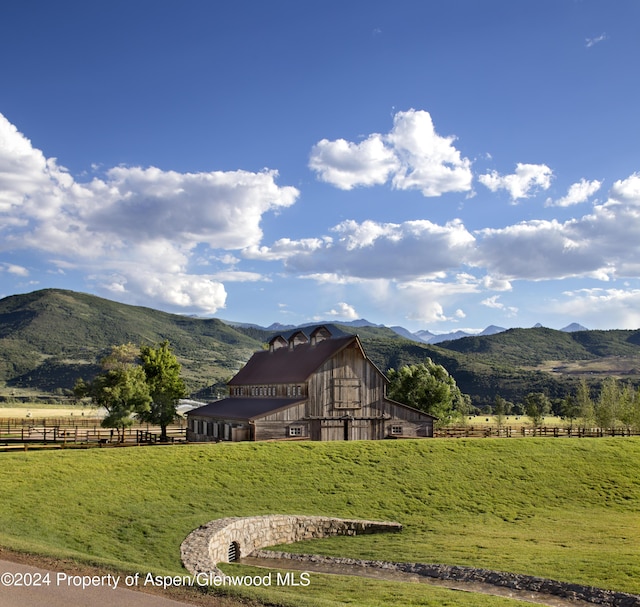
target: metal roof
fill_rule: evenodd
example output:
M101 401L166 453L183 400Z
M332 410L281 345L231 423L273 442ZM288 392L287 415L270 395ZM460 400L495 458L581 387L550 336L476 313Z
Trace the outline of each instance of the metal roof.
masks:
M287 347L278 348L273 351L265 350L254 353L252 357L240 371L228 382L230 386L268 384L282 384L304 382L325 362L343 349L355 343L366 357L357 336L351 335L345 337L325 339L315 344L307 343L300 344L291 349Z
M227 398L213 402L188 412L187 415L209 417L222 419L245 420L250 420L261 417L273 412L293 405L297 403L303 402L307 399L295 398L250 398L236 397L234 398Z

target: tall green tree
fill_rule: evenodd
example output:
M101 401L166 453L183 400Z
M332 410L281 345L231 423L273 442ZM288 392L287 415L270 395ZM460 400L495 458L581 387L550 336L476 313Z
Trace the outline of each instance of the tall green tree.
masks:
M618 411L620 395L620 389L617 379L613 377L608 377L602 383L599 396L594 406L595 412L595 420L597 425L601 428L605 428L614 429L618 417Z
M117 429L118 434L118 440L123 443L126 428L133 423L133 413L141 414L150 408L151 398L144 371L138 364L138 348L132 344L126 344L119 346L114 346L110 353L101 360L102 373L98 374L92 382L87 383L80 379L76 383L74 391L79 398L88 397L98 406L106 409L107 414L100 424L104 427Z
M390 369L387 374L390 382L386 393L390 399L398 401L438 417L437 425L442 426L451 422L454 418L463 416L468 412L470 405L470 400L467 396L462 394L455 381L443 366L435 363L428 357L423 364L402 366L398 371Z
M573 423L580 415L580 405L577 398L573 394L569 394L561 401L559 413L562 419L568 421L570 430L573 427Z
M494 405L493 413L495 417L495 421L499 428L503 426L505 421L505 417L507 413L507 402L504 398L499 395L496 395Z
M621 388L619 397L618 416L620 422L628 431L635 427L638 420L638 410L637 395L636 391L631 383L627 382Z
M581 379L576 392L576 403L579 410L578 414L579 422L584 430L592 425L595 421L595 414L594 405L591 396L591 390L585 378L581 378Z
M140 357L152 401L149 408L138 413L138 418L146 422L159 425L161 429L161 441L167 441L167 426L176 419L179 399L184 397L187 393L185 384L181 377L181 366L171 349L168 340L154 347L148 346L142 346L140 350Z
M538 392L526 394L524 405L525 409L525 414L529 417L536 428L541 426L544 416L548 414L551 410L551 404L549 398L544 393Z

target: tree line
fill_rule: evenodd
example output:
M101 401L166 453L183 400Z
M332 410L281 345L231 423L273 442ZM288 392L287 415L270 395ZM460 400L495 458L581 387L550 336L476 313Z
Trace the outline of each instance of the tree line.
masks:
M522 404L515 405L498 396L495 400L493 413L499 426L504 423L504 417L513 413L527 415L535 426L539 426L546 415L553 414L563 419L571 426L585 429L595 427L605 429L623 428L627 430L640 431L640 386L636 387L630 382L623 382L613 377L608 377L602 383L598 392L594 394L585 379L581 379L575 391L561 399L550 400L544 393L534 392L526 395Z
M619 428L640 432L640 388L629 382L622 382L611 376L602 382L599 392L593 392L584 377L579 383L576 390L561 399L550 399L544 392L529 392L521 402L515 403L509 401L496 395L492 410L498 425L503 425L507 415L526 415L536 427L540 426L545 416L554 415L566 421L571 427L612 429ZM387 391L388 398L408 405L437 417L436 425L440 427L464 422L469 414L479 412L473 407L469 396L461 392L454 379L444 367L427 358L424 363L403 366L399 370L391 369L386 373L390 381Z
M132 425L135 417L140 421L160 426L161 432L160 441L167 441L167 426L177 418L177 407L179 399L187 395L186 387L181 377L181 366L171 349L168 340L156 346L137 346L131 343L111 347L110 353L100 360L101 372L90 383L78 378L74 388L75 395L79 398L90 398L94 404L105 409L107 414L101 423L103 427L115 429L118 434L118 441L123 442L126 428Z

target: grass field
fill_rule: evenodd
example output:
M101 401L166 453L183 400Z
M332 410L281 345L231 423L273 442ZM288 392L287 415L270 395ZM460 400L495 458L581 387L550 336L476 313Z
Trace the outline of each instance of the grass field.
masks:
M354 557L467 565L535 575L640 594L640 439L548 439L392 441L339 443L250 443L3 454L0 472L0 544L11 548L104 564L132 570L180 573L179 545L189 532L213 518L283 512L401 521L405 526L403 533L326 539L289 546L290 550ZM271 600L288 598L296 605L376 605L502 605L501 599L453 594L446 600L420 585L354 580L316 575L310 589L270 589ZM382 589L387 583L400 598L377 604L373 600Z

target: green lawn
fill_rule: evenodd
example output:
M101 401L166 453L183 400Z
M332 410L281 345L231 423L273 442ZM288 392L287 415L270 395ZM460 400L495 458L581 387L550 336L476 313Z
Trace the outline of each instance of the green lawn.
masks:
M7 547L101 563L132 570L180 573L179 545L190 531L214 518L284 512L399 521L406 526L402 533L324 539L290 546L289 550L374 559L444 563L485 567L640 593L640 440L636 439L544 439L386 441L341 443L252 443L1 454L0 478L0 544ZM271 595L297 597L293 604L301 604L303 594L310 605L352 604L373 606L372 597L390 584L388 592L413 594L414 604L406 596L386 605L496 605L504 600L451 593L451 601L432 598L447 591L414 584L364 581L313 574L314 583L308 589L270 590Z

